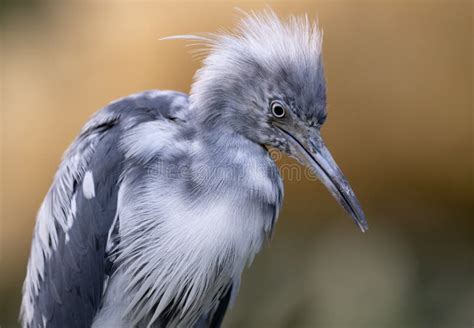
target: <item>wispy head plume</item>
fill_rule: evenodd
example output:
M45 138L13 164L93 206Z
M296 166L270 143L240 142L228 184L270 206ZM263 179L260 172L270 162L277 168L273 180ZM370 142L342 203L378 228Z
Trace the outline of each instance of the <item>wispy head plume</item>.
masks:
M318 25L318 21L311 21L307 15L297 16L292 15L282 21L273 10L268 8L260 12L251 11L247 12L237 9L240 15L240 22L235 29L218 33L211 33L180 35L165 37L160 40L186 40L190 46L194 46L198 48L199 53L211 55L217 52L229 52L237 56L243 53L253 55L267 61L268 64L273 65L276 58L283 60L292 60L311 59L318 60L321 53L323 34Z

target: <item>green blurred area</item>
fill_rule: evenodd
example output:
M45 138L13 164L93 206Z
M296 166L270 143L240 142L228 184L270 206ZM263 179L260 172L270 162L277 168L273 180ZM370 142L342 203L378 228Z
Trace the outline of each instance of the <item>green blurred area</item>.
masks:
M329 118L323 130L326 142L354 188L365 210L370 226L368 233L361 234L319 182L285 180L285 200L274 238L244 274L240 295L225 321L226 327L472 327L474 320L474 259L472 109L473 102L472 1L340 1L214 1L66 1L3 3L1 11L1 110L0 327L16 327L21 290L36 212L50 184L62 153L90 115L113 99L142 90L155 88L188 91L195 71L199 66L182 42L158 40L169 35L217 31L220 27L231 28L239 19L234 7L258 10L268 4L281 16L306 13L318 19L324 31L324 59L328 85Z

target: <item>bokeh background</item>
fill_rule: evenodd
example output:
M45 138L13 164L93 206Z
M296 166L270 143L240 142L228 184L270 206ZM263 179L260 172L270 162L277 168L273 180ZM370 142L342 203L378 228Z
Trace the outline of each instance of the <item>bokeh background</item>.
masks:
M225 327L472 327L474 323L474 257L472 112L473 108L473 5L471 1L290 1L46 1L23 1L1 2L1 168L0 327L16 327L21 291L36 212L50 184L62 153L91 114L115 98L146 89L175 89L188 93L194 72L200 65L182 41L159 41L160 37L230 28L238 21L237 7L247 10L259 10L269 5L282 16L307 13L313 18L318 17L324 32L324 58L328 83L329 118L323 129L327 144L356 191L368 218L371 230L362 235L319 182L285 180L285 202L273 241L256 259L244 275L239 299L225 320ZM280 163L289 163L291 159L283 158Z

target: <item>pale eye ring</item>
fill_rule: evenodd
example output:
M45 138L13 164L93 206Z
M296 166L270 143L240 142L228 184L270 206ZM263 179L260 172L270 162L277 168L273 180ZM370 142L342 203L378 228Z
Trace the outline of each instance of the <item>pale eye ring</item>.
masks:
M277 118L282 118L285 116L286 112L284 107L280 102L276 101L275 101L271 103L271 108L273 116Z

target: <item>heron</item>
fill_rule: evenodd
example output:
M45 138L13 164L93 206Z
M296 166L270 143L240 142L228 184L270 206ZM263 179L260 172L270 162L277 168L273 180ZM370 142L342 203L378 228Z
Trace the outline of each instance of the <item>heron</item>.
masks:
M281 20L272 10L244 14L233 31L213 34L177 36L203 46L206 56L195 76L189 95L174 91L151 90L133 94L110 103L92 116L66 151L50 188L38 212L23 291L20 317L24 327L220 327L227 309L236 299L243 270L272 235L282 202L283 186L279 171L268 151L275 149L294 158L311 169L363 232L368 228L364 214L354 192L323 142L320 131L326 119L326 86L322 57L322 33L317 23L306 16L290 16Z

